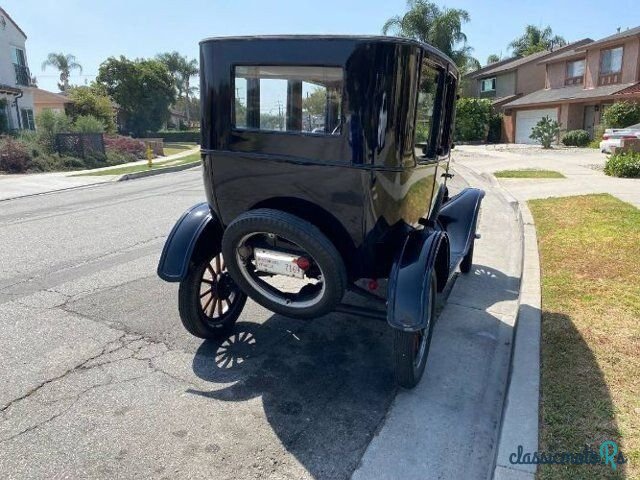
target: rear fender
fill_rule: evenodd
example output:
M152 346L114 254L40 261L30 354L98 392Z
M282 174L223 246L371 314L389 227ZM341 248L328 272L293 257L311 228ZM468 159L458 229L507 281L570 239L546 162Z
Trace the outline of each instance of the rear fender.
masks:
M413 231L408 235L400 254L394 261L389 278L388 293L387 321L391 327L407 331L416 331L425 327L427 314L430 307L429 302L431 301L429 293L432 279L431 273L434 269L440 248L446 246L446 233L440 230L429 230L425 229Z
M207 203L201 203L192 207L184 213L174 226L166 241L158 264L157 273L160 278L169 282L180 282L186 277L191 260L196 256L211 250L219 249L223 230L220 222L211 210Z

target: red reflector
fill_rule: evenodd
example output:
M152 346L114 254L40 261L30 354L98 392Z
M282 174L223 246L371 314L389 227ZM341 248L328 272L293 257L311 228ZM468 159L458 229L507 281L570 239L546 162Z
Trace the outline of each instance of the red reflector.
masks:
M298 257L295 261L298 267L305 271L310 267L310 263L308 259L304 257Z
M603 135L603 140L607 140L609 139L609 135Z
M368 282L368 286L369 290L373 291L378 289L378 283L376 279L372 279Z

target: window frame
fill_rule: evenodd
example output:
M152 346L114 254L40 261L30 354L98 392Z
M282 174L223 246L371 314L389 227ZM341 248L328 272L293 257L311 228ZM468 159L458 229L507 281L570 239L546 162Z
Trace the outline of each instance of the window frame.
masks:
M36 131L35 122L35 117L34 112L32 108L21 108L20 111L21 115L22 129L27 130ZM27 125L24 124L26 120Z
M600 67L599 75L602 76L621 74L623 69L624 61L624 45L615 46L608 48L600 50L600 54L599 69ZM603 65L605 56L605 52L611 52L615 50L621 50L620 61L620 66L618 70L605 72L603 69Z
M345 87L345 69L343 65L313 64L299 64L259 62L242 62L231 64L230 68L231 82L231 91L230 100L231 104L230 119L231 132L242 132L272 135L284 135L320 137L324 138L339 139L343 137L345 130L344 102L346 92ZM236 108L235 104L236 96L236 78L235 71L237 67L292 67L325 68L335 68L340 70L342 74L340 93L339 123L340 131L336 134L324 132L313 133L315 132L287 130L269 130L245 126L238 126L235 124L236 114ZM286 112L287 105L283 106Z
M481 93L495 92L496 91L497 83L496 76L492 76L494 77L489 77L482 79L481 78L481 82L480 89ZM485 82L489 81L493 82L492 83L492 88L490 89L484 89Z
M420 65L415 102L413 150L414 160L417 165L436 162L438 161L438 156L437 152L439 145L441 134L442 114L444 98L443 91L445 88L446 79L448 72L446 68L432 61L427 57L423 57ZM421 155L415 155L417 142L415 137L417 129L420 86L422 79L422 62L427 62L430 68L434 69L438 75L438 80L431 119L430 132L427 142L426 152ZM440 102L435 101L440 97Z
M566 62L565 76L565 80L571 80L579 78L584 78L584 76L586 72L586 60L587 59L584 58L580 59L570 60ZM570 75L570 65L572 65L578 63L578 62L582 62L583 66L582 67L582 74L580 75Z

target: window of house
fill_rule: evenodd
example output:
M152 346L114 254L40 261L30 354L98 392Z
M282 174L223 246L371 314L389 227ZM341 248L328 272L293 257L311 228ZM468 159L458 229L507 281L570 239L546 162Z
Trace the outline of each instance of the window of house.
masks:
M567 63L567 78L575 78L584 76L585 68L585 59L573 61Z
M21 49L16 47L11 47L12 55L12 62L17 65L24 66L26 66L26 59L25 55L24 50Z
M493 78L489 78L481 80L481 91L484 92L495 91L496 89L496 79L494 76Z
M334 67L278 66L236 66L234 70L234 98L233 127L238 128L256 129L267 131L302 132L315 134L338 135L341 129L341 111L343 80L343 69Z
M34 114L32 109L23 108L21 111L22 129L35 130Z
M623 46L611 49L601 51L601 57L600 74L603 75L618 73L622 70Z

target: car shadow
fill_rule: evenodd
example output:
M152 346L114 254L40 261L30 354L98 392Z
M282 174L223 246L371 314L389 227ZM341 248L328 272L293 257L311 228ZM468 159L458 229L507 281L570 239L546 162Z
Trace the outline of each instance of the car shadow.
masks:
M226 387L213 391L189 390L194 394L221 401L240 402L261 396L267 420L284 446L307 470L314 478L331 479L348 478L356 467L370 440L383 419L396 392L390 361L390 339L388 328L384 322L331 314L309 322L301 322L273 314L265 323L239 322L228 337L218 341L206 341L199 347L193 360L193 370L199 378L214 383L228 383Z

